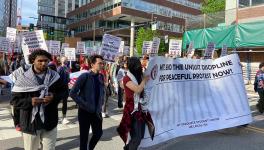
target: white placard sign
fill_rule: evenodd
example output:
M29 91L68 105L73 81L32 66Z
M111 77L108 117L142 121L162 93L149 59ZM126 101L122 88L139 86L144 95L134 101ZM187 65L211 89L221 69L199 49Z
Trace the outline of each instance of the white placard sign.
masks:
M51 54L56 56L60 55L60 48L61 42L60 41L56 41L50 40L51 41L46 41L46 45L47 43L49 53L51 53Z
M5 37L0 37L0 52L4 52L7 53L8 52L10 47L10 43L9 39L8 39Z
M187 54L187 58L192 58L193 54L194 56L195 51L194 47L194 43L195 42L191 41L188 48Z
M71 61L76 61L76 49L74 48L64 48L65 54L65 58L66 56L68 60Z
M85 50L85 54L89 56L92 55L93 49L92 47L86 47Z
M242 72L239 57L237 54L233 54L213 60L208 60L186 59L182 58L176 59L170 59L163 57L154 57L149 63L146 74L150 74L150 78L144 90L146 95L145 99L148 105L148 109L152 117L155 127L155 136L153 142L150 137L146 126L145 135L141 142L141 147L147 147L167 141L177 137L182 136L217 130L248 124L252 121L251 111L249 105L247 94L244 84Z
M22 39L22 48L25 60L26 60L26 63L30 63L28 61L28 55L30 55L33 51L41 49L44 50L48 51L48 49L44 38L43 31L41 30L36 30L38 31L30 32L25 32L21 33Z
M157 54L159 50L160 42L160 38L156 37L154 37L153 40L152 45L152 49L150 53L155 54Z
M77 51L77 54L84 54L85 52L85 42L83 42L79 41L78 43L77 41L77 49L76 47Z
M119 53L122 53L123 55L125 44L125 42L123 41L121 41L119 49Z
M182 40L170 39L169 46L169 54L177 57L181 57L182 42Z
M13 28L7 27L6 38L10 40L11 43L14 43L16 40L16 35L17 29Z
M103 57L105 61L114 62L116 57L117 56L118 56L120 44L121 44L121 38L111 35L107 34L106 33L103 37L102 46L100 52L100 53Z
M215 49L215 43L211 42L209 42L204 54L204 59L212 59L213 57L213 56Z
M152 48L152 43L154 42L150 41L144 41L143 44L142 51L142 55L149 54L151 52Z
M62 43L61 49L64 50L64 48L69 48L69 44L67 43Z
M64 56L65 51L64 53L64 48L69 48L70 47L68 43L62 43L61 50L61 56Z
M123 54L125 55L129 55L130 53L130 46L126 46L125 45Z
M228 55L227 45L223 45L222 47L221 56L222 57Z
M21 53L22 53L21 40L22 40L20 35L17 35L16 38L16 40L14 44L14 52Z

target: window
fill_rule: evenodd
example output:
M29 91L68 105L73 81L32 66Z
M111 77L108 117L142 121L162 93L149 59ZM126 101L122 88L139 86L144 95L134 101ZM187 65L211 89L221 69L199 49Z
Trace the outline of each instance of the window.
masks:
M252 6L259 5L260 5L264 4L264 0L252 0Z

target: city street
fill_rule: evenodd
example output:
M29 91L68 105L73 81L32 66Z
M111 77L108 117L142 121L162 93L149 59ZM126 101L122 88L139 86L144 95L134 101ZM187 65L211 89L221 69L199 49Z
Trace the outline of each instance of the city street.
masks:
M256 112L255 105L258 99L258 95L252 91L253 87L251 84L250 86L246 86L248 93L249 101L251 108L252 114L254 117L254 122L246 127L237 127L228 129L205 133L195 135L191 135L177 138L153 147L147 148L153 150L177 150L175 149L183 150L232 150L236 149L245 150L262 150L264 138L264 116ZM10 115L9 107L8 103L10 96L8 92L4 90L4 95L0 97L0 150L18 150L23 149L23 142L21 136L21 134L14 129L12 119ZM122 110L117 110L117 100L112 98L110 100L109 108L110 118L105 118L103 122L103 129L104 133L101 139L96 148L96 150L121 150L124 144L121 139L117 134L116 129L121 119L122 115ZM70 98L68 104L68 111L67 115L71 123L67 125L63 125L59 122L58 128L59 132L57 138L56 149L60 150L73 149L77 150L79 142L79 131L77 119L77 110L74 102ZM59 114L61 118L61 109L60 108ZM62 108L60 103L59 107Z

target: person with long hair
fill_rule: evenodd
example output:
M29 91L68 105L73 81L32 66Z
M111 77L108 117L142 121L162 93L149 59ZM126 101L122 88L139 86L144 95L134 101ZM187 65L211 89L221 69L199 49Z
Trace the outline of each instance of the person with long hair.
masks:
M141 141L144 136L145 130L145 126L147 122L152 124L154 127L151 117L146 108L146 103L144 100L144 89L145 85L149 79L149 76L144 76L143 78L143 72L141 63L139 59L135 57L130 57L127 62L128 70L125 77L123 78L123 82L125 94L125 98L126 102L124 107L123 116L120 124L118 128L117 127L117 131L124 142L126 144L124 148L126 150L136 150L140 144ZM128 135L130 135L130 139L128 142ZM154 132L152 132L151 137L153 137Z

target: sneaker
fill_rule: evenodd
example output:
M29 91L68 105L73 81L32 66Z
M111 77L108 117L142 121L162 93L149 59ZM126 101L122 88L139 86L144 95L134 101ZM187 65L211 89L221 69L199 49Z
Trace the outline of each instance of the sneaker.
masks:
M71 123L70 122L68 119L64 118L63 117L62 124L66 125L65 124Z
M103 118L108 118L110 116L108 114L103 112L102 115Z
M118 107L113 110L118 111L124 110L122 109L124 108L120 108Z

